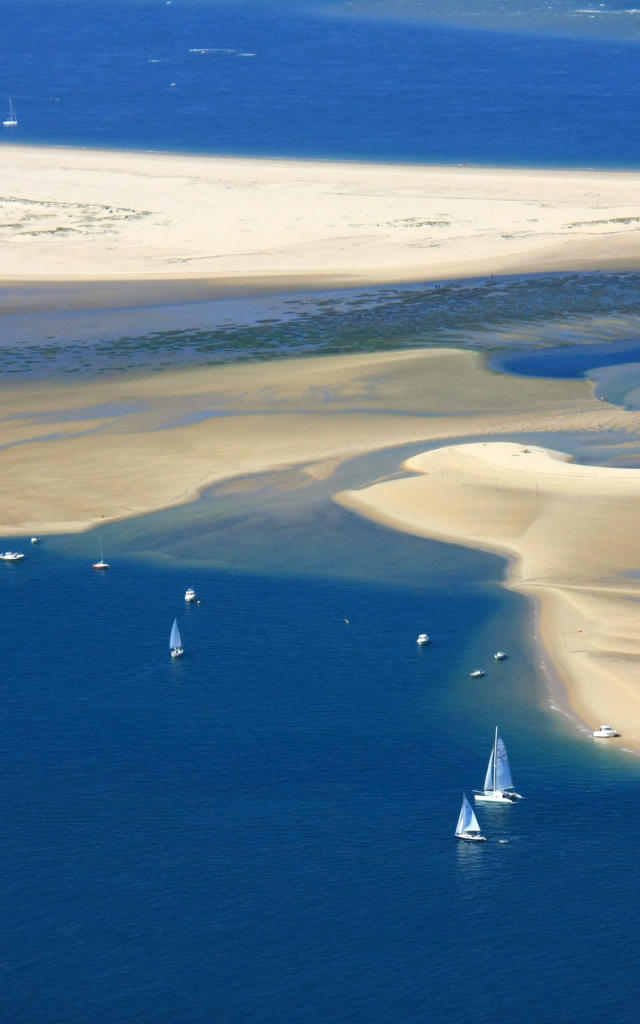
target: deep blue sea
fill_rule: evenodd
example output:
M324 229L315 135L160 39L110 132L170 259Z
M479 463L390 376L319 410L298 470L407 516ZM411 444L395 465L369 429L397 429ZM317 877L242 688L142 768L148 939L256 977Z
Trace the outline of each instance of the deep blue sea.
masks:
M605 23L616 39L594 34L593 18L565 0L501 5L486 0L485 23L494 27L497 17L504 31L482 30L477 1L439 3L440 24L420 19L419 1L352 3L314 0L156 0L3 0L0 46L0 96L13 97L20 126L1 138L38 144L385 161L533 165L640 167L640 138L634 129L640 104L638 64L639 14L620 15L620 3L597 4L601 21L608 9L619 12ZM456 25L464 11L475 15L473 27ZM529 30L537 15L547 33Z
M360 520L330 502L332 492L397 472L406 450L353 459L328 481L302 485L294 470L214 488L195 504L69 537L0 538L0 546L25 549L24 562L0 565L0 591L6 633L1 676L0 775L2 786L0 1020L4 1024L593 1024L609 1015L619 1024L637 1021L638 902L635 872L640 836L640 758L593 740L565 710L539 646L533 608L501 586L508 567L501 559L403 535ZM35 144L341 159L619 168L640 166L638 13L615 4L466 2L217 0L2 0L0 95L13 96L20 124L0 139ZM550 275L250 300L6 316L0 372L16 378L65 377L317 353L448 344L486 349L499 372L594 376L607 401L640 405L639 274ZM477 810L488 843L468 849L452 837L463 793L482 784L496 723L507 744L520 805ZM561 435L552 441L583 459L614 461L617 438ZM187 655L172 663L167 638L177 615ZM104 574L90 568L102 549L112 568ZM201 603L187 607L182 595L193 584ZM423 629L433 637L427 649L414 642ZM484 680L468 678L478 664L488 670Z

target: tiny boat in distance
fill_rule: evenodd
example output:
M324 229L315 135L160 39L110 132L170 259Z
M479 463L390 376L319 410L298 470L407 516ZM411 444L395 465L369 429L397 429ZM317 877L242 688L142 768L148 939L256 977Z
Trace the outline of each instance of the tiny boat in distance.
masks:
M619 734L612 726L608 725L601 725L598 729L593 731L593 737L598 738L614 738L619 736Z
M110 568L110 565L102 557L100 560L92 564L92 568L96 570L106 570Z
M7 117L3 121L3 126L8 127L13 127L18 125L18 121L13 102L11 98L9 98L9 112Z
M430 644L430 639L427 633L420 633L417 638L417 644L422 646Z
M185 593L185 602L192 602L196 600L196 593L193 588L189 587Z
M463 798L462 805L455 832L456 838L466 841L475 842L482 842L486 841L486 837L481 834L479 824L475 815L474 811L465 794L463 794Z
M184 651L176 619L174 619L171 631L169 644L171 657L174 659L180 657L184 654Z
M480 668L476 668L469 674L471 678L483 678L486 674L485 670Z
M506 660L507 656L506 652L499 650L494 655L494 660L499 661Z
M521 795L515 792L505 745L499 734L496 726L494 741L485 778L483 791L474 791L475 801L495 802L499 803L512 802L522 799Z
M31 544L35 544L39 543L39 537L35 536L32 536L30 540Z
M6 551L1 553L0 554L0 560L9 561L17 561L21 560L25 557L23 553L14 551Z

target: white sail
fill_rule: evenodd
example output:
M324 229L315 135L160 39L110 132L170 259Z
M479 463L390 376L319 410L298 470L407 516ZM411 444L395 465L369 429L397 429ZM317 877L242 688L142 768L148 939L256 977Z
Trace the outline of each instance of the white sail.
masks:
M484 792L492 792L508 790L513 788L513 784L505 745L496 728L494 743L491 752L484 783Z
M480 831L479 825L473 809L465 794L463 797L462 805L456 829L456 836L468 832Z
M484 783L484 792L494 791L494 762L495 744L492 748Z
M502 739L498 737L496 742L495 751L495 788L499 790L507 790L513 788L513 784L505 745Z
M11 98L9 98L9 111L8 116L3 122L3 126L14 126L18 124L17 118L14 107L13 102Z
M171 649L177 649L182 647L181 638L176 619L174 619L171 631L169 645Z
M456 827L455 834L458 835L462 833L465 829L465 803L468 803L465 796L464 797L458 820Z

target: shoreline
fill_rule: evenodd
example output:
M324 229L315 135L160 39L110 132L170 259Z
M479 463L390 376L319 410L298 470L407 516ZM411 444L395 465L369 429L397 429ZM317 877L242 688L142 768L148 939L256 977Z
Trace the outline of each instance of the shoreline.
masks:
M334 499L344 507L392 528L505 556L510 566L505 586L533 599L542 645L568 699L568 713L593 729L609 721L621 734L621 745L640 753L640 686L634 681L640 651L640 549L633 525L640 507L640 471L589 466L575 463L562 453L537 446L494 441L440 447L405 461L404 468L414 475L339 494Z

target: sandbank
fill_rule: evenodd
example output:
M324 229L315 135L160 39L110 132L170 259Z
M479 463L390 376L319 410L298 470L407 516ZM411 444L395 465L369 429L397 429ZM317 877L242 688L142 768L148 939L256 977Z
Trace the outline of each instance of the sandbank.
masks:
M4 488L0 505L0 535L77 532L104 520L120 519L193 500L205 486L235 476L292 466L342 461L355 454L412 443L483 436L584 429L632 431L640 426L640 416L595 400L587 382L508 378L485 369L481 355L463 351L432 349L205 367L148 374L124 374L63 384L0 385L0 465Z
M491 441L441 447L406 460L404 468L416 475L338 494L337 501L363 515L411 533L493 551L511 557L510 586L539 600L541 637L568 692L571 708L593 729L605 721L620 730L624 745L640 751L640 543L637 526L640 509L640 470L576 465L564 453L521 443Z
M417 166L255 159L8 145L0 147L3 188L0 202L0 283L6 286L2 302L7 309L139 304L197 300L217 296L558 270L628 269L640 266L640 173L628 172Z

